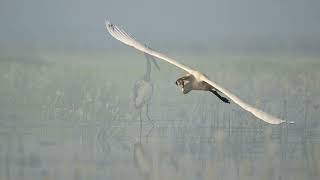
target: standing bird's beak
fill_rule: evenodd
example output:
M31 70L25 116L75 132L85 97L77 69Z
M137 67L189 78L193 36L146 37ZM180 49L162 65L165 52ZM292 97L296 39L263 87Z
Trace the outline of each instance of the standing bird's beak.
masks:
M158 66L156 59L155 58L155 57L146 53L144 53L147 59L149 59L150 57L150 59L158 70L160 70L159 64ZM152 49L146 45L145 46L150 49Z
M148 54L144 53L145 57L149 60L151 60L157 69L160 70L160 68L158 64L157 65L157 60L155 59L156 58Z
M157 69L160 70L160 68L158 64L157 63L157 62L153 56L150 56L150 58L154 64Z

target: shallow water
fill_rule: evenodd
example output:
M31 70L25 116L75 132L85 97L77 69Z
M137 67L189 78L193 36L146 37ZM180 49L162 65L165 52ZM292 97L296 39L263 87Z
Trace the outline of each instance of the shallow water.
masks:
M5 61L1 62L0 78L2 86L0 93L0 179L10 180L19 179L156 179L319 179L320 175L320 106L320 75L316 68L320 66L317 61L306 62L301 66L301 62L284 60L278 57L279 62L252 61L236 62L227 57L228 61L216 63L211 62L211 57L203 57L199 66L207 73L210 66L215 68L214 73L208 75L252 104L279 117L297 122L296 124L268 125L242 110L234 104L226 105L210 94L197 92L183 95L173 82L180 76L165 64L161 64L161 70L152 72L154 91L150 104L149 117L155 124L148 137L147 135L153 124L148 120L144 108L142 112L142 137L140 141L140 125L139 112L132 107L131 101L133 82L142 76L144 67L143 61L127 74L119 74L125 65L120 62L99 61L76 63L72 61L51 63L27 63ZM224 72L218 71L219 67L224 67ZM249 74L255 73L254 78ZM121 83L116 79L122 79Z

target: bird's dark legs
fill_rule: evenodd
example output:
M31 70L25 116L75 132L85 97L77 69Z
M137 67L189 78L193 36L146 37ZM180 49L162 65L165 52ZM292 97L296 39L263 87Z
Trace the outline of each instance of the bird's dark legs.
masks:
M154 127L154 123L152 119L150 118L149 113L149 104L147 104L146 107L146 116L148 120L149 120L152 125L152 126L148 132L146 136L146 139L148 143L148 138L150 135Z
M142 111L140 108L139 112L140 122L140 133L139 142L141 143L142 129L142 114L141 116Z
M230 101L226 98L221 96L217 91L210 89L209 91L213 93L215 95L221 100L226 103L230 103Z

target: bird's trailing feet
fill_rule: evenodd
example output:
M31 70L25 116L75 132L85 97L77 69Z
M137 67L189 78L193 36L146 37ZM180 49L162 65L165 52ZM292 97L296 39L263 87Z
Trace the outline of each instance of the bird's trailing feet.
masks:
M222 96L216 91L211 89L212 90L208 90L211 92L215 95L221 100L225 103L229 103L230 105L230 103L229 99L226 98Z

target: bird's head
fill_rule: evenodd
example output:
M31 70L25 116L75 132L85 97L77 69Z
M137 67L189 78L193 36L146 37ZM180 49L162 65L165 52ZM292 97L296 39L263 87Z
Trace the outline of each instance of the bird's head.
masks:
M184 86L184 81L180 79L178 79L175 83L178 87L183 88Z

